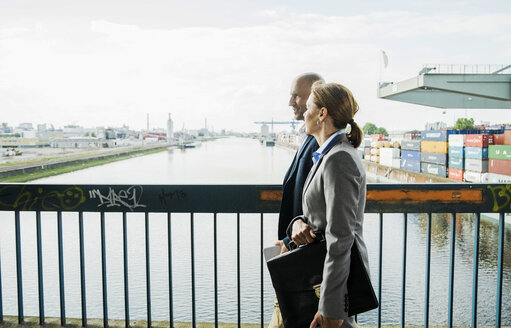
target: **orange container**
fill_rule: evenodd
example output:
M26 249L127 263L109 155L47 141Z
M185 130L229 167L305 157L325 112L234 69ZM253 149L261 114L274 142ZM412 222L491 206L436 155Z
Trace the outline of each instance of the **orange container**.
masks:
M465 138L465 146L468 147L488 147L488 145L492 145L493 143L493 135L483 134L467 134Z

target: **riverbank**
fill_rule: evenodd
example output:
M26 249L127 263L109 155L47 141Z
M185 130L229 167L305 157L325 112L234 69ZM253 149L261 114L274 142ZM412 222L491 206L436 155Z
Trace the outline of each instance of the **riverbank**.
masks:
M160 147L158 148L138 151L123 155L112 155L105 158L105 156L95 157L94 156L82 159L76 159L59 163L53 164L56 167L50 168L51 164L39 164L40 169L26 173L14 174L3 177L0 177L0 182L15 183L22 183L34 180L71 172L95 166L102 165L118 161L160 152L168 149L168 147ZM15 171L19 172L20 168Z

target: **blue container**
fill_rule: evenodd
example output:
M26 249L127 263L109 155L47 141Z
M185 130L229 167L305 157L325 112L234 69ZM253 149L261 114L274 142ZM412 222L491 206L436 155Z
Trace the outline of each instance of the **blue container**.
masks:
M421 140L403 140L401 144L401 149L403 150L407 150L420 151L421 149Z
M484 159L488 159L488 148L476 147L465 147L465 158L474 159L478 159L482 160Z
M402 150L401 153L401 159L416 161L420 162L421 160L421 153L418 151Z
M444 165L444 167L447 163L447 154L421 152L421 162L424 162L437 164Z
M465 150L464 147L453 147L449 146L449 157L465 158L464 157Z
M421 132L421 140L428 141L447 141L448 139L448 135L447 130L427 130Z
M448 163L449 163L448 167L459 169L464 169L464 160L463 158L453 157L449 157Z
M421 172L420 161L409 160L405 159L401 159L401 168L407 170L417 172Z
M446 177L447 175L447 169L445 165L441 165L429 163L421 163L421 172L427 173L442 177Z

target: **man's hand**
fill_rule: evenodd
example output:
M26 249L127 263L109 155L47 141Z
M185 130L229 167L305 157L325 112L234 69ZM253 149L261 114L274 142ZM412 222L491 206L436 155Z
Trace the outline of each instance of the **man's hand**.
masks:
M288 251L288 248L287 248L282 240L278 240L278 241L274 243L276 244L274 245L279 246L281 247L280 254L282 254Z
M292 229L292 233L291 237L294 243L298 246L307 244L313 242L316 237L310 226L300 219L297 219L293 224Z
M322 328L337 328L341 327L343 323L343 319L332 319L323 317L319 312L317 312L312 322L311 323L310 328L315 328L319 325Z

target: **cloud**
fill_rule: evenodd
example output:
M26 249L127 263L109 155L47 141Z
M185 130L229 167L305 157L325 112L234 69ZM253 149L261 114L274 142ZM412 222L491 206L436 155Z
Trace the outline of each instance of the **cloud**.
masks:
M203 126L205 117L218 130L222 128L251 131L258 128L252 121L267 120L290 120L292 116L287 104L290 80L298 74L307 71L320 72L327 80L340 82L352 89L361 106L357 121L372 121L389 129L422 128L424 121L446 119L439 110L376 99L376 84L380 75L379 50L384 49L389 56L389 68L381 73L384 79L398 80L411 77L419 71L421 64L428 62L455 62L461 59L478 60L490 63L510 57L510 47L500 42L509 39L511 14L481 15L457 15L433 14L428 16L406 11L377 12L366 15L342 16L294 13L288 9L279 8L260 13L265 21L257 25L227 28L211 27L195 27L164 29L148 28L134 24L121 24L106 20L92 20L89 25L60 23L51 26L27 27L0 31L0 105L7 113L3 119L11 122L20 121L20 112L27 113L21 120L25 121L32 117L45 118L60 125L74 121L87 126L128 124L135 128L145 128L145 114L150 113L155 126L164 126L168 111L172 113L176 127L198 128ZM478 41L477 47L466 48L467 40ZM54 32L71 28L65 34ZM423 114L425 120L416 120ZM404 118L396 121L396 115Z

